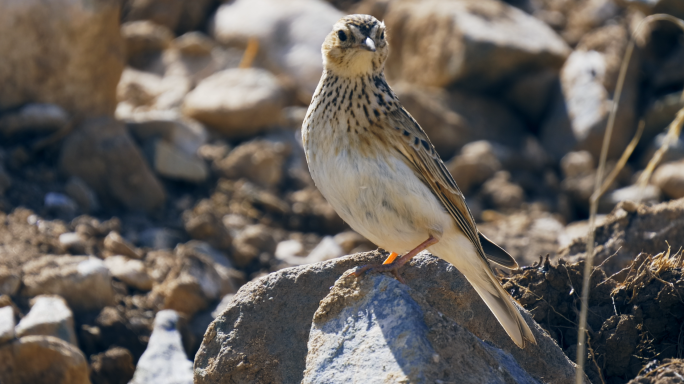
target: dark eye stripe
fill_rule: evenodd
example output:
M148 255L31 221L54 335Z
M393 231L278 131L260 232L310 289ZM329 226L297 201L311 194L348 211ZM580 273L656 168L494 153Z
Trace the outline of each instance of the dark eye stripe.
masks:
M384 39L384 29L381 33L380 38L381 40Z

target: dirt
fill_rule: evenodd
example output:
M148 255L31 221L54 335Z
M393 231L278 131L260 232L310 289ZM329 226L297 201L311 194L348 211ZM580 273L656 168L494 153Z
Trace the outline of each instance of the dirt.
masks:
M593 383L620 384L633 379L651 364L657 366L672 358L681 358L684 352L684 277L682 271L684 256L681 251L675 253L669 250L655 255L640 253L628 267L608 278L600 266L594 268L590 281L588 324L588 350L585 371ZM584 268L584 261L570 265L561 259L555 266L547 259L503 279L504 287L532 314L534 318L556 341L570 359L576 360L577 331L581 301L582 272Z

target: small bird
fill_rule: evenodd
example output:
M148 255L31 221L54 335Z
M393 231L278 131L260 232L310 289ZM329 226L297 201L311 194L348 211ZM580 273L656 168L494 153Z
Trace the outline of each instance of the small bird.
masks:
M358 276L369 270L377 272L396 271L418 253L426 249L456 267L472 285L516 344L522 349L528 342L536 344L535 338L508 294L501 286L490 269L488 259L504 267L512 269L519 267L513 258L479 232L462 193L423 130L416 121L404 108L385 80L384 67L389 51L385 24L368 15L349 15L338 21L322 45L324 70L306 115L302 128L302 138L310 173L317 187L341 217L355 230L382 248L394 251L382 266L363 266L354 273ZM398 260L395 252L404 253Z

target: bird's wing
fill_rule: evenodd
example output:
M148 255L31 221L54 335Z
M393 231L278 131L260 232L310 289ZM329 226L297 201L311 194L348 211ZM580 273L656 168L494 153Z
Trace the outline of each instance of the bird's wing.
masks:
M383 130L396 145L394 146L414 169L417 175L432 191L451 215L464 235L471 241L481 258L486 262L487 258L482 246L477 228L473 217L466 204L464 196L423 130L411 115L402 107L385 116L380 123L385 126Z

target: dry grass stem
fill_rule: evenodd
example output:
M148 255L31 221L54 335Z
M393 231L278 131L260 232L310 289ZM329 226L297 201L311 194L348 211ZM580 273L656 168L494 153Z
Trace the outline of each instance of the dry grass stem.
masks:
M259 48L259 42L257 38L252 37L248 41L247 46L244 53L238 68L249 68L251 67L258 52Z

